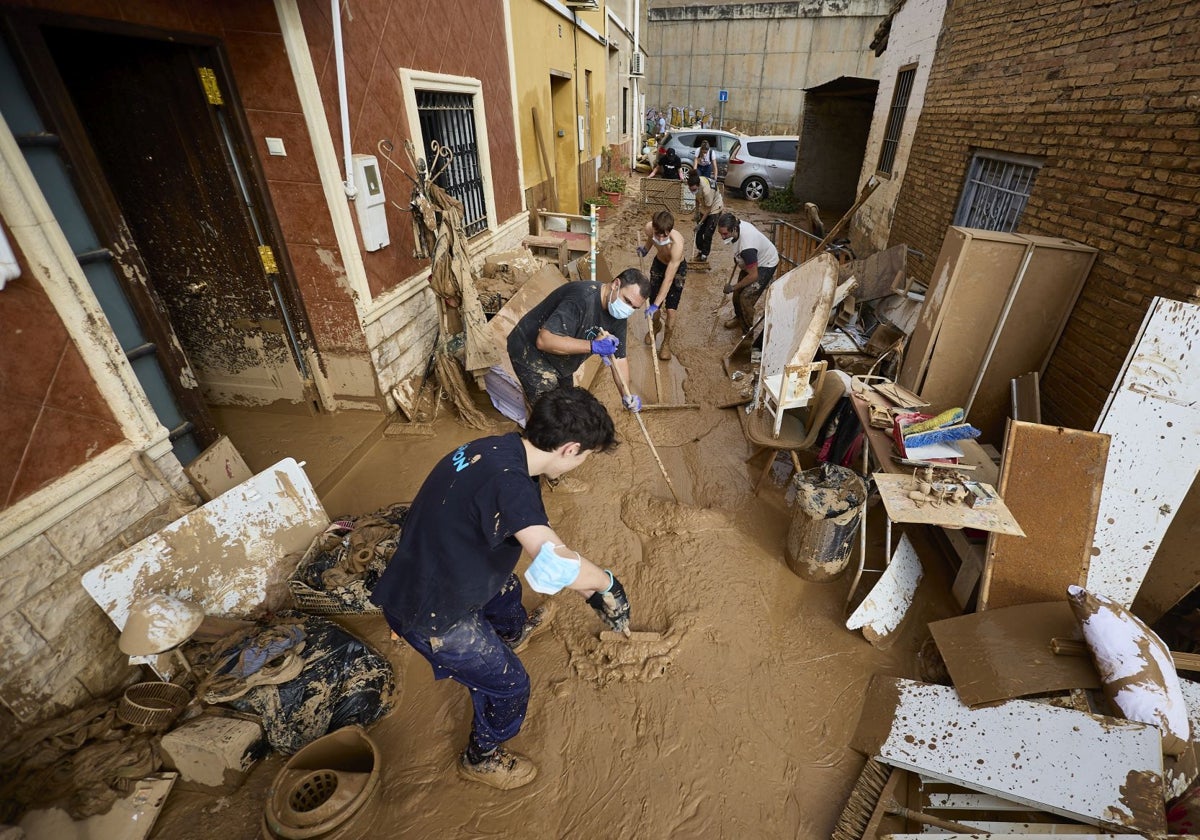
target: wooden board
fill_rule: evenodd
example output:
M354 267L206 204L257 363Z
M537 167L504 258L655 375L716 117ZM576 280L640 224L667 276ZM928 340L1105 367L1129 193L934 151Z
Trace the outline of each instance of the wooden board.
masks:
M912 474L873 473L873 477L888 515L894 522L924 524L958 528L965 527L1023 537L1024 532L1002 499L986 507L971 508L965 504L934 506L928 503L918 508L908 497L911 488Z
M1163 771L1160 732L1153 726L1020 700L1010 700L992 707L971 709L961 702L954 688L877 675L869 685L859 724L851 743L854 748L885 763L1107 829L1163 833L1166 827L1162 796Z
M217 441L207 448L194 460L184 468L186 474L201 495L203 501L210 501L235 486L252 477L253 473L228 436L220 436Z
M1087 584L1087 588L1131 605L1166 531L1200 471L1200 359L1194 349L1200 345L1200 306L1155 297L1095 429L1112 436Z
M1166 532L1133 604L1133 612L1151 626L1200 585L1200 551L1196 551L1196 546L1200 545L1200 480L1195 480Z
M1028 245L1016 235L952 226L947 230L920 314L911 336L898 382L928 398L933 404L946 404L944 394L965 393L976 370L987 340L996 325L1003 300ZM965 338L980 345L971 358L957 358ZM925 382L933 382L930 394L925 393ZM934 365L934 356L939 356L938 365Z
M983 361L983 367L974 369L978 385L967 409L971 423L982 431L982 440L995 443L1002 439L1009 410L1010 380L1031 371L1042 375L1096 256L1096 249L1071 240L1022 234L1020 238L1031 245L1030 258L1022 276L1016 280L1019 284L996 336L983 335L980 340L985 344L994 337L994 345Z
M116 801L108 812L81 820L74 820L61 808L30 811L23 816L19 824L25 840L143 840L148 837L179 773L164 771L133 783L133 790L126 796Z
M1025 532L1023 539L993 533L989 538L979 596L978 610L1064 599L1067 586L1086 581L1109 444L1107 435L1016 421L1009 422L1001 468L999 492Z
M1082 638L1078 623L1066 600L1019 605L960 616L930 623L929 628L962 702L970 706L1045 692L1081 688L1100 688L1100 681L1090 656L1056 656L1049 647L1051 638Z
M330 521L306 474L294 459L285 459L83 574L82 585L118 628L123 629L132 601L156 592L191 600L211 616L244 617L265 609L279 609L291 604L285 582L314 537L326 528Z

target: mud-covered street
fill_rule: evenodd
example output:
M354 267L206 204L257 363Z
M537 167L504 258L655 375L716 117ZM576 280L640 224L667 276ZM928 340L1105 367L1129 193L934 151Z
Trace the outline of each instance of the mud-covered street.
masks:
M435 682L425 661L401 644L392 643L381 617L355 617L345 622L390 657L397 670L398 707L370 730L384 754L383 781L371 804L333 837L607 837L806 838L827 837L863 761L848 745L865 687L874 672L916 677L916 653L926 621L950 615L943 571L932 567L896 644L883 653L843 626L848 575L828 585L804 582L784 562L784 544L790 513L783 498L792 466L783 456L757 498L752 489L765 455L746 463L749 453L735 410L715 408L741 393L724 372L721 359L738 336L721 327L721 287L729 277L733 256L717 242L710 271L689 273L670 363L662 363L664 402L697 402L700 410L646 412L643 417L683 504L675 504L632 415L623 411L611 377L598 375L592 387L614 416L622 445L613 455L592 457L576 474L591 487L582 494L545 494L552 524L571 546L620 574L630 597L634 629L660 631L662 642L600 642L598 619L576 594L564 590L555 624L521 655L534 683L529 715L513 746L536 761L540 776L526 788L505 792L462 781L452 768L471 721L467 693L451 680ZM441 413L435 436L383 439L323 499L330 514L359 513L411 497L436 459L478 433L457 423L449 411ZM154 838L255 838L265 792L283 760L275 756L259 765L243 789L225 799L175 792L155 827ZM637 263L635 234L653 209L639 204L636 178L630 193L601 228L601 247L614 273ZM642 342L646 319L639 313L630 326L630 357L636 391L655 401L650 349ZM733 198L730 209L753 220L770 217ZM500 432L514 428L478 397ZM691 246L692 221L685 217L677 225ZM541 597L526 590L527 607Z

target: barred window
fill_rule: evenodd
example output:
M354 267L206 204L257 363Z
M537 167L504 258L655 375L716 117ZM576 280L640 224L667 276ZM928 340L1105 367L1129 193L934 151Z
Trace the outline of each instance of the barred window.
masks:
M1041 161L1027 157L994 153L977 152L973 156L960 202L954 218L954 225L1010 233L1015 230L1031 192Z
M415 92L420 125L426 160L436 167L431 145L435 141L452 152L453 158L436 180L439 185L464 205L464 224L467 235L472 236L488 229L487 206L476 129L473 96L465 93L418 89Z
M916 64L899 70L888 115L877 171L888 174L892 174L907 108L915 76Z

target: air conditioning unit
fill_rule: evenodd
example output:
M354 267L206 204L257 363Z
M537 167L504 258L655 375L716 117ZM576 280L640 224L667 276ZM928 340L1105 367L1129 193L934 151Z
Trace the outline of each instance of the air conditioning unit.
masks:
M643 54L639 52L634 52L631 57L630 75L635 76L640 76L644 75L643 60Z
M564 0L564 5L571 9L578 11L588 11L599 10L599 0Z

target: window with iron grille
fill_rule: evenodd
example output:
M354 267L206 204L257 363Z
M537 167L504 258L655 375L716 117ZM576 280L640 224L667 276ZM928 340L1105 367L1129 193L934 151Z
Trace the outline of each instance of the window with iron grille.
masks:
M973 156L960 202L954 220L955 225L1002 232L1011 232L1015 230L1031 193L1036 175L1042 164L1039 160L1027 157L988 152L976 152Z
M435 166L432 145L434 140L451 151L452 158L435 182L463 204L466 235L472 236L487 229L488 222L486 201L476 128L472 95L465 93L416 89L415 94L426 160Z
M888 174L892 174L908 103L915 76L916 64L899 70L888 115L877 171Z

